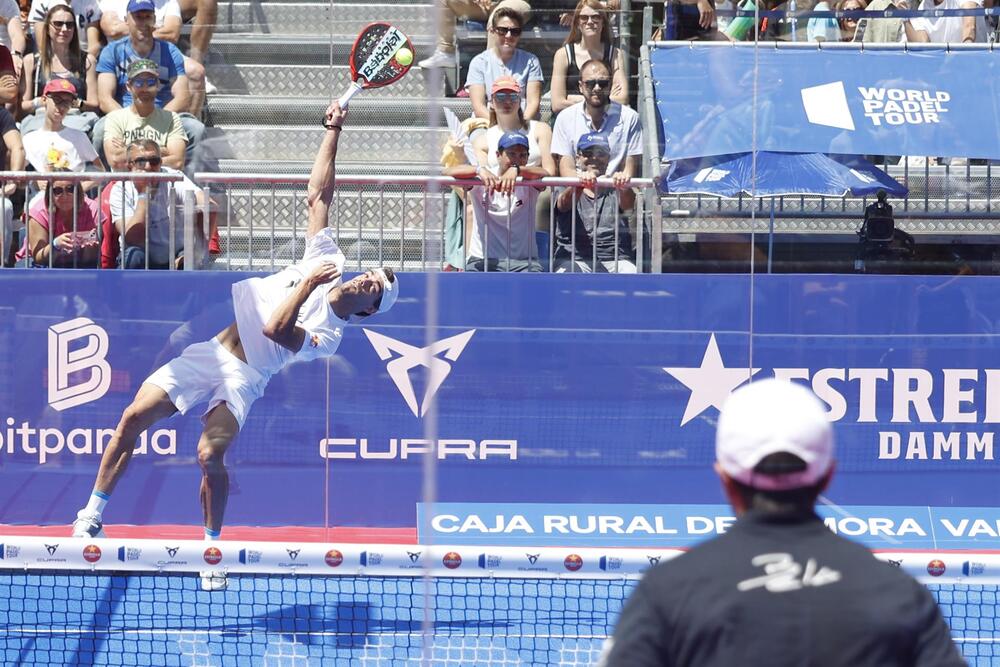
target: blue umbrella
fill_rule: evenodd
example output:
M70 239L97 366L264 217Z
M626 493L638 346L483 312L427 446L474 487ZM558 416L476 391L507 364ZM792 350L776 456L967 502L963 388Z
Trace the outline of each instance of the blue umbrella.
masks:
M785 195L843 196L849 193L857 196L872 195L881 189L898 198L908 195L908 189L870 162L857 156L810 153L785 153L762 151L757 153L756 166L751 153L733 154L681 160L672 163L665 179L661 180L661 189L670 194L699 194L732 197L738 196L741 192L771 199L771 205L768 244L768 272L771 272L774 231L774 198Z
M665 179L660 184L669 194L700 194L733 197L743 192L761 197L775 197L785 195L843 196L849 193L858 196L871 195L881 188L894 197L903 197L908 193L908 189L870 162L857 156L831 155L816 153L782 153L761 151L757 153L756 170L756 189L753 182L754 168L751 153L734 154L681 160L672 163Z

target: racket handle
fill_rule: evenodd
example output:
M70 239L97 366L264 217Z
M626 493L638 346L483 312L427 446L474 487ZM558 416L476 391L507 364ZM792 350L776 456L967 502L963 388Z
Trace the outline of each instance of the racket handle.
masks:
M346 92L339 98L339 103L342 109L346 108L349 102L353 97L356 94L362 90L362 87L357 83L352 81L352 83Z

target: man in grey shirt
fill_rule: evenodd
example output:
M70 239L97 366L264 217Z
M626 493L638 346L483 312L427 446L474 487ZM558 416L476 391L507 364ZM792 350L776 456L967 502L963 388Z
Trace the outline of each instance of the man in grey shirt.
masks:
M119 234L124 234L124 249L122 253L123 268L146 268L148 258L148 268L166 269L173 261L175 268L181 268L184 245L184 230L182 210L184 192L193 191L200 210L205 195L185 176L182 181L174 183L144 181L140 179L115 183L110 194L111 217ZM131 172L169 173L184 176L180 171L163 167L159 144L149 139L141 139L127 146L127 164ZM171 217L171 196L175 199L176 205ZM174 246L171 254L171 238Z

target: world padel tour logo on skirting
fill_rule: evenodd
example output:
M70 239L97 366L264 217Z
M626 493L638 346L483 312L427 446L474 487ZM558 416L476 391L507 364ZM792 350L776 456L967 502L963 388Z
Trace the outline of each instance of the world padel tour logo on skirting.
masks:
M771 368L774 377L806 384L827 406L827 417L832 423L841 421L878 425L877 438L871 450L877 459L993 461L995 457L994 443L995 427L976 429L968 425L1000 423L1000 369L948 368L933 370L906 367L814 368ZM682 427L704 414L713 420L731 392L761 372L762 368L726 367L716 337L711 334L699 367L663 367L664 371L691 391L680 421ZM959 428L921 429L922 424L962 424Z
M893 126L935 124L940 123L942 116L949 111L947 106L951 99L950 93L942 90L932 90L925 88L892 88L873 86L857 86L864 115L874 127L889 125ZM854 131L856 127L843 80L801 89L802 102L808 121L814 124Z

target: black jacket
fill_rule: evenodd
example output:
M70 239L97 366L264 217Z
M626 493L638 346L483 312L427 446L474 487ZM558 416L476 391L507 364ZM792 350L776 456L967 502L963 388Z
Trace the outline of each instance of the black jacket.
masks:
M682 666L715 667L754 666L778 667L965 666L931 594L911 576L876 559L865 547L833 534L815 514L780 517L747 513L726 533L648 571L622 610L606 665L610 667Z

